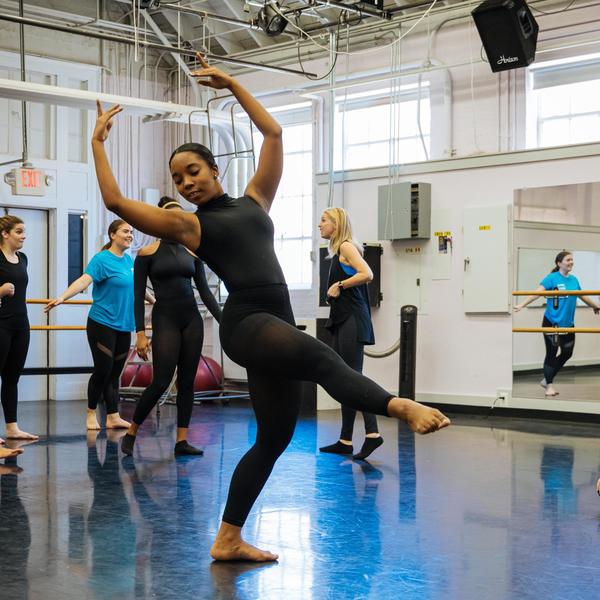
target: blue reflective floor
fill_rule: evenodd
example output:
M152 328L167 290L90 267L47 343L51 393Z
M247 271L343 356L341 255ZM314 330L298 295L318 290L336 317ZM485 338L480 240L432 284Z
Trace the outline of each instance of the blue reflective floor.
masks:
M49 404L23 403L19 422L25 429L44 435L39 443L28 445L16 462L0 463L0 598L65 599L187 598L316 600L333 599L595 599L600 598L600 499L594 491L600 460L599 425L458 417L452 427L435 435L417 438L388 418L379 420L385 444L375 452L370 463L356 463L335 455L319 455L317 447L336 440L340 413L301 418L291 448L283 455L246 526L247 540L279 553L279 563L263 566L211 562L208 551L217 529L233 467L254 439L255 429L250 410L243 405L206 405L195 409L189 441L205 447L205 457L173 459L174 410L168 406L158 423L154 414L141 431L134 458L123 460L117 448L121 433L83 434L84 404L66 402ZM362 443L362 421L357 419L355 448ZM132 405L124 404L124 414L131 414Z

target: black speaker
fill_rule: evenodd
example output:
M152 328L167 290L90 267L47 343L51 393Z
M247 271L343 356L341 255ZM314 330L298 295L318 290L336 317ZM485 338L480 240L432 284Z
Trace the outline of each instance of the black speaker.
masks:
M529 8L524 0L486 0L473 10L472 14L493 72L508 70L527 66L534 61L539 27Z

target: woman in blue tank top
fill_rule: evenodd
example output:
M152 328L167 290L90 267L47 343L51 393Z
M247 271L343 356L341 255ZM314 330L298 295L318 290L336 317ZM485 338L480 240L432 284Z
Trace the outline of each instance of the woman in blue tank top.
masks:
M329 208L324 211L320 219L319 229L321 237L329 241L330 263L327 298L331 308L326 327L332 335L331 346L349 366L358 372L362 373L365 345L371 345L375 343L371 317L367 285L373 278L372 271L364 259L362 247L353 240L351 225L347 212L342 208ZM342 404L342 425L339 440L333 444L321 447L320 452L342 454L353 454L352 437L356 410ZM366 437L360 452L352 458L365 460L384 441L379 432L375 414L362 410Z
M545 396L552 398L560 394L553 386L554 378L567 361L572 357L575 343L575 333L543 333L546 350L546 354L543 367L544 377L540 383L545 390ZM555 268L545 277L541 281L536 291L562 290L571 291L582 290L578 280L572 273L574 262L572 253L568 251L561 251L555 258ZM549 327L572 328L574 324L577 296L559 296L547 297L546 308L543 319L542 327ZM600 307L592 300L586 296L579 296L583 302L594 309L595 314L600 313ZM522 303L515 306L516 313L538 298L538 296L529 296Z

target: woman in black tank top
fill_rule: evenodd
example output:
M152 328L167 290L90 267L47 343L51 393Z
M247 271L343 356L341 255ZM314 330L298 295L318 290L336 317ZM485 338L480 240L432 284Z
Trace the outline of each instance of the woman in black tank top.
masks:
M257 421L256 443L241 460L233 474L222 522L210 554L217 560L272 561L278 556L257 548L242 540L241 528L280 454L285 450L293 434L301 403L301 381L306 380L318 382L337 400L355 409L398 418L407 422L414 432L429 433L449 425L449 421L441 412L407 399L397 398L351 368L327 345L301 332L296 328L285 280L274 251L273 224L268 213L276 193L283 167L282 129L267 110L234 79L208 64L198 55L202 68L193 74L203 85L231 92L264 137L258 166L242 197L232 198L225 194L218 180L218 168L210 151L200 144L185 144L174 152L169 163L172 177L179 193L198 207L196 215L159 209L124 197L113 175L104 147L113 119L122 109L117 105L104 112L98 102L98 118L92 138L92 147L99 185L105 206L148 234L176 240L197 254L223 281L229 292L220 327L221 344L230 358L247 369L250 394Z
M204 333L203 324L191 283L193 279L202 300L217 321L221 319L221 310L214 296L208 287L202 262L182 245L175 242L161 240L139 250L134 265L135 316L137 337L136 347L138 355L147 361L149 342L145 334L144 302L147 280L151 280L156 301L152 311L152 346L153 376L151 385L144 391L137 404L132 423L121 443L121 450L128 455L132 455L138 429L171 383L174 373L177 368L177 437L174 451L175 455L202 455L204 451L187 443L187 433L192 412L194 396L194 381L202 349ZM163 197L157 205L167 210L182 210L181 205L171 198Z
M0 395L6 426L6 435L7 439L38 440L38 436L22 431L17 425L18 383L24 367L30 342L30 330L26 302L26 291L28 283L27 256L21 251L25 240L25 226L22 220L15 216L7 215L0 218L0 378L1 382ZM0 447L0 459L15 455L20 452ZM5 443L0 439L0 444Z

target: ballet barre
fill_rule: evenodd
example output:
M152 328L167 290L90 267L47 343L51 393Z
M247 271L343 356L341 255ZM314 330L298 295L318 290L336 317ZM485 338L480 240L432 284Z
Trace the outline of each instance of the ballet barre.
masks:
M60 305L91 305L93 300L66 300L62 302L61 301ZM43 304L45 305L53 301L55 299L27 299L26 302L28 304Z
M513 291L512 296L545 296L549 297L560 296L600 296L600 290L547 290L543 291Z
M600 328L570 327L572 328L560 327L533 327L529 328L527 327L521 328L517 327L512 329L513 333L546 333L555 334L578 333L600 333Z

